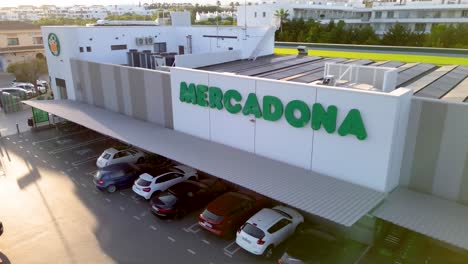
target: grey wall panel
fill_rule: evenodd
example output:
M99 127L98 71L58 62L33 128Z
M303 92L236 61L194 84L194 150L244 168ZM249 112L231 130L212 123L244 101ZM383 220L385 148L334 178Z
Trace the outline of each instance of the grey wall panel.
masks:
M113 67L114 74L115 78L115 89L117 104L117 108L119 113L125 114L125 109L123 91L123 83L122 72L120 67Z
M414 159L415 148L416 144L416 140L419 130L419 122L421 110L423 102L421 100L417 100L416 101L414 97L412 100L407 130L405 142L405 147L403 157L402 166L400 172L400 185L408 187L410 181Z
M462 182L465 159L468 151L468 106L457 104L447 104L447 113L444 124L442 137L440 143L440 150L436 166L435 175L433 185L433 194L451 200L458 200L460 188L460 183Z
M465 152L465 157L464 168L462 174L462 180L460 186L458 200L461 203L468 205L468 151L466 154Z
M163 95L165 103L164 105L165 119L165 125L168 129L169 128L173 129L173 119L172 98L172 92L171 85L170 74L166 75L162 74L162 81Z
M124 114L129 116L133 116L133 110L131 98L130 84L129 81L129 70L132 68L124 67L120 67L120 79L122 83L122 95L124 107Z
M165 118L164 111L161 111L160 106L163 106L165 103L163 95L162 84L163 86L162 80L162 76L151 71L143 71L144 76L144 80L145 92L146 92L145 97L147 109L147 121L155 123L162 125L165 123Z
M132 117L142 120L147 120L146 92L144 77L144 71L140 69L132 68L128 70L129 76L128 78L130 85L129 87L131 96L133 114Z
M432 188L435 175L436 165L440 150L440 146L447 110L447 105L435 102L428 102L423 103L421 110L421 114L419 122L419 131L417 136L410 182L410 187L417 191L428 193L432 193Z
M114 74L114 67L115 66L102 64L103 65L98 65L100 66L101 78L101 87L102 85L104 104L106 109L111 110L115 112L119 112L118 104L117 103L116 78Z
M88 71L90 78L90 83L91 93L94 101L94 105L103 108L105 108L103 91L102 83L102 79L100 64L91 62L89 62L88 65Z
M84 98L84 94L83 87L81 84L81 78L78 78L78 76L80 76L80 61L70 60L70 63L72 75L73 84L75 88L75 98L76 100L81 102L85 102L83 98Z

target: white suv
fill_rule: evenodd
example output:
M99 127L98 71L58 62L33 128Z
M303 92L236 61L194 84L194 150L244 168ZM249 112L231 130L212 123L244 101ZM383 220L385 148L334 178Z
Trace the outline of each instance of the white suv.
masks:
M298 226L299 225L304 222L303 216L293 209L283 206L277 206L271 209L265 208L261 210L253 216L238 230L236 238L236 243L245 250L256 255L263 255L269 259L273 254L273 250L295 232Z
M132 188L133 191L137 194L148 200L154 195L152 194L157 194L180 182L187 180L194 180L198 179L197 171L189 166L179 165L172 168L168 171L164 173L154 177L150 174L146 173L141 174L138 180L136 180Z

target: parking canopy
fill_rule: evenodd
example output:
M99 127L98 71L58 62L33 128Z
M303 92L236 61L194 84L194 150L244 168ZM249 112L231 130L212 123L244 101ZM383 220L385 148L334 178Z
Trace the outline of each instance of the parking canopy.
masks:
M98 132L128 143L145 150L159 154L252 190L266 196L304 211L324 218L346 226L351 226L383 200L385 194L371 189L309 171L224 145L206 140L163 127L90 105L69 100L50 100L48 101L24 101L28 105L48 112Z
M389 194L386 200L373 214L378 217L385 220L444 242L448 243L463 249L468 249L468 207L455 202L446 200L430 195L415 192L405 188L400 187Z

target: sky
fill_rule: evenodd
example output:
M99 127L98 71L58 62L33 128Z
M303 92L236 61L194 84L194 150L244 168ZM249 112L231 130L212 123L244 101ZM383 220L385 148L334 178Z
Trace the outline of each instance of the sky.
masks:
M0 0L0 7L11 7L21 5L33 5L38 6L43 5L47 5L68 6L77 4L82 5L91 5L98 4L102 5L129 4L137 4L140 2L137 0L98 0L100 1L92 0ZM195 0L197 1L189 0L141 0L141 3L163 2L182 3L193 2L191 3L210 4L215 4L217 0ZM231 2L227 0L221 0L222 4L227 4Z

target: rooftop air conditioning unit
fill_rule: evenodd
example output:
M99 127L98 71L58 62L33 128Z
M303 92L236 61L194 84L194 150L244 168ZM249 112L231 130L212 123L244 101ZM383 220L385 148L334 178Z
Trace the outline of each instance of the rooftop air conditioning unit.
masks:
M153 45L154 40L153 37L149 36L150 37L145 38L145 44L148 45Z
M145 40L143 39L145 38L136 38L136 45L139 46L144 45Z
M308 48L305 46L299 46L297 47L298 53L299 55L303 55L307 56L308 54Z
M335 86L336 82L334 75L327 75L323 78L322 85L332 86Z

